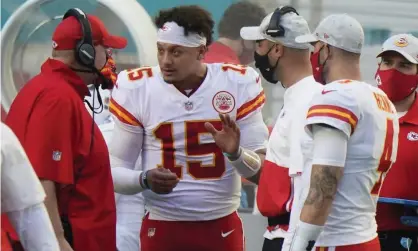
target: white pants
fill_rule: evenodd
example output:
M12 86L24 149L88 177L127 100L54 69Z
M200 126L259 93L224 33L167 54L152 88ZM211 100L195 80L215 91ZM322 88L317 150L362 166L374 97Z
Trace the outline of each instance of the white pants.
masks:
M144 214L144 205L143 198L141 193L134 195L123 195L117 194L116 206L117 212L117 223L116 227L117 239L117 247L119 251L140 251L140 238L139 238L142 221Z

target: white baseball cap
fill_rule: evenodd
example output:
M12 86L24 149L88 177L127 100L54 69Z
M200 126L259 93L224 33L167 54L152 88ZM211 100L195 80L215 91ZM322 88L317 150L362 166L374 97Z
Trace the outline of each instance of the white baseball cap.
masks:
M309 26L306 20L301 16L293 12L287 13L282 16L280 20L280 25L284 28L285 32L284 37L273 37L266 34L270 21L274 13L274 12L266 16L261 23L260 26L245 27L241 28L240 33L241 37L245 40L262 40L266 39L274 42L278 42L282 44L287 47L301 49L310 49L310 43L295 43L295 37L303 35L310 34Z
M306 35L302 36L298 36L295 41L299 43L311 43L321 41L334 47L347 51L360 54L362 47L364 43L364 32L362 27L360 23L355 19L347 14L333 14L323 19L315 30L313 34Z
M404 57L410 62L414 64L418 64L418 38L417 38L410 34L400 34L392 36L383 43L382 50L377 56L377 57L381 57L384 52L390 51L394 51L399 53Z

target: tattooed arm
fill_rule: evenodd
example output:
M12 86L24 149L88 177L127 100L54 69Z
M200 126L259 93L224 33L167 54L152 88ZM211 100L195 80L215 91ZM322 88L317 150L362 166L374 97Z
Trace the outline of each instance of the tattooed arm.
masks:
M332 204L338 189L338 184L342 177L344 169L348 142L348 137L341 131L331 127L326 127L319 125L314 125L312 129L314 138L313 164L311 174L309 193L302 209L301 215L291 242L290 251L298 251L311 250L315 242L323 230L325 224L332 207Z
M309 192L301 213L300 220L304 222L316 225L324 225L329 214L331 209L332 203L334 199L337 189L338 183L341 178L343 174L343 168L334 166L317 165L313 165L312 169L311 178L311 182Z

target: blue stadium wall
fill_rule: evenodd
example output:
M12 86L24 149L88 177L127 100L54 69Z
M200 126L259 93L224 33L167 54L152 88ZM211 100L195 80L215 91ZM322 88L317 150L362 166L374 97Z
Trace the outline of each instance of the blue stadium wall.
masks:
M137 0L146 10L153 17L157 14L159 10L172 7L179 5L196 4L201 6L211 12L216 23L219 21L225 9L231 4L240 0L210 0L212 1L204 0ZM83 0L57 0L57 1L42 9L48 16L57 15L56 11L53 11L59 3L59 10L65 10L70 8L77 7L82 9L87 12L90 12L94 10L94 6L90 3L95 1ZM25 0L2 0L1 13L1 28L7 20L11 13L21 5ZM215 37L217 37L217 31L215 28ZM130 48L126 48L125 51L130 51ZM45 33L46 37L49 36ZM118 0L122 2L122 0Z

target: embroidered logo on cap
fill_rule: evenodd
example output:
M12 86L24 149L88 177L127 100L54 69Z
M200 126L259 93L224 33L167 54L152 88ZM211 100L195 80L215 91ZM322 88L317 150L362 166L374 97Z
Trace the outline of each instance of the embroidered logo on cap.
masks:
M394 42L394 45L398 47L404 47L408 46L409 43L408 42L406 38L404 37L402 37L400 38Z
M167 25L163 25L161 28L162 31L167 31L171 29L167 26Z

